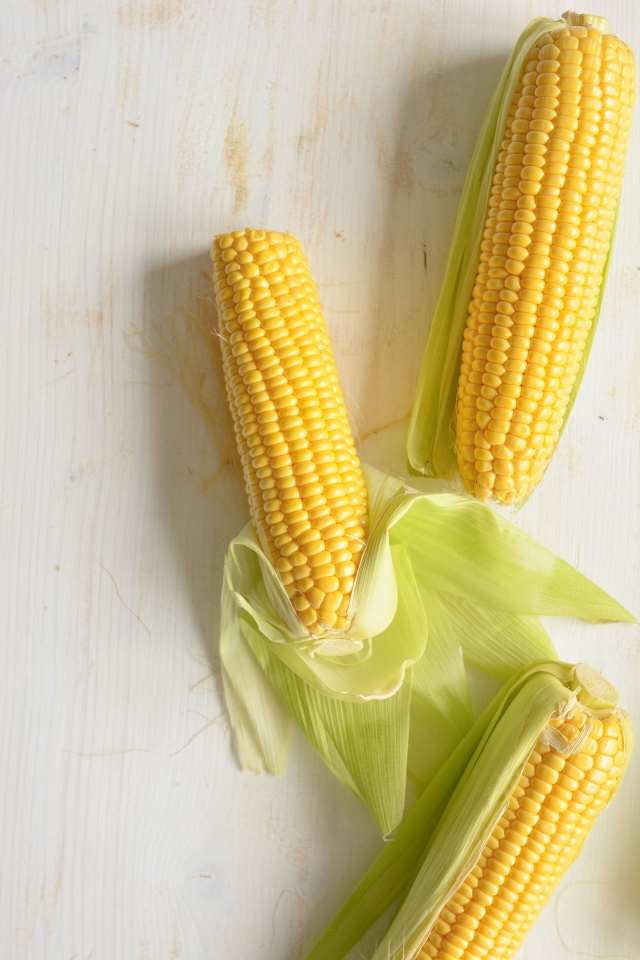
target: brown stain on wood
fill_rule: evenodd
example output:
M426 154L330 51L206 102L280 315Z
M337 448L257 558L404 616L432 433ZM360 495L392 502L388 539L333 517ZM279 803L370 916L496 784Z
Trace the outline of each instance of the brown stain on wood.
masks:
M197 8L197 3L189 0L141 0L131 0L131 2L122 4L117 10L117 18L120 24L126 27L139 30L159 28L184 19L186 17L193 18Z
M410 193L416 188L416 176L411 151L398 140L394 149L382 132L378 130L374 135L374 140L376 148L376 158L378 169L383 180L390 184L394 192L402 191Z
M170 951L168 960L178 960L182 955L182 946L180 941L179 928L179 922L177 918L174 918L172 939L170 947Z
M229 175L231 185L235 192L233 212L237 213L246 206L249 193L248 184L247 163L248 139L246 123L239 118L236 101L224 141L223 159Z
M50 890L47 891L46 900L45 935L47 941L53 936L55 929L55 925L59 896L62 884L64 853L64 840L62 843L57 867Z
M287 10L287 5L279 3L275 0L252 0L247 13L250 32L257 31L263 33L272 34L278 27L288 33L293 16L291 12Z
M260 169L261 174L266 180L270 180L273 174L274 164L275 122L275 117L277 97L275 86L271 85L267 98L267 107L269 118L268 126L266 136L266 144L261 158Z
M316 107L314 123L299 133L297 147L299 153L303 153L312 154L315 146L321 141L325 134L327 125L328 115L328 108L325 103L321 103Z

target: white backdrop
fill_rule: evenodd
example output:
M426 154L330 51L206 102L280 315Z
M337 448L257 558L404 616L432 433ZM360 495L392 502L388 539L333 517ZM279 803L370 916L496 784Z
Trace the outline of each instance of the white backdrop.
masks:
M539 0L323 0L1 0L0 54L2 459L0 621L0 957L11 960L298 960L383 845L365 809L331 776L298 733L282 780L239 772L220 694L216 652L219 583L224 546L245 520L244 495L178 383L136 347L135 334L194 300L214 232L248 226L294 231L309 252L365 460L402 474L406 421L468 162L483 114L512 44L532 16L562 12ZM514 521L640 614L639 540L640 336L638 332L640 160L638 122L630 148L616 248L596 342L578 402L545 481ZM640 784L640 760L634 761L622 791L520 953L522 960L560 960L577 954L640 957L640 823L634 815ZM591 662L615 683L632 718L640 714L640 647L637 627L554 621L548 626L563 657ZM602 0L597 10L640 53L639 6L629 0Z

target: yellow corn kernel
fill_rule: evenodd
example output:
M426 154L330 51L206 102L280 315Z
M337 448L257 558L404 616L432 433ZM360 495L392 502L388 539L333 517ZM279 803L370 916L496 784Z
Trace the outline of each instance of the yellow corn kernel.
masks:
M226 388L237 437L252 518L264 547L268 549L300 621L315 635L329 629L345 629L349 597L366 538L367 496L325 323L320 312L317 290L298 242L293 236L248 229L218 236L213 243L212 258Z
M634 56L625 43L580 22L589 18L571 15L568 25L546 35L533 46L514 95L497 163L472 300L469 305L455 413L458 466L466 489L480 499L513 502L527 497L539 480L555 448L583 356L585 342L594 317L620 189L635 92ZM512 398L516 407L502 406L489 398ZM506 466L515 453L518 458L510 471Z

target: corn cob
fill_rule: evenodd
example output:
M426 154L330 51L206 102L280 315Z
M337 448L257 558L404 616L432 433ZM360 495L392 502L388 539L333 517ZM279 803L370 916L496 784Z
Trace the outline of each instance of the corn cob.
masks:
M565 872L580 853L597 814L615 797L633 753L633 733L627 713L617 708L618 694L614 687L589 665L537 660L512 677L433 778L396 831L393 844L387 845L307 956L307 960L342 960L360 943L360 955L376 960L465 960L509 958L514 954ZM395 901L397 910L381 939L379 921ZM362 936L374 933L376 945L369 954Z
M427 958L470 960L512 957L563 875L579 854L598 812L609 802L621 773L625 757L624 735L614 712L603 719L590 718L578 707L566 719L551 722L569 742L588 733L578 752L565 757L548 745L545 736L538 740L504 812L474 866L441 911L418 955L423 960Z
M367 495L327 332L318 303L317 291L298 241L292 235L244 229L215 238L212 253L226 387L245 479L251 515L264 549L269 553L302 624L314 635L331 629L344 630L349 624L349 604L367 529Z
M458 466L467 490L479 498L513 502L527 497L539 480L557 444L595 314L619 195L635 90L634 57L628 46L608 32L608 22L603 18L569 14L566 26L542 36L532 48L513 98L496 167L475 284L464 337L455 414Z

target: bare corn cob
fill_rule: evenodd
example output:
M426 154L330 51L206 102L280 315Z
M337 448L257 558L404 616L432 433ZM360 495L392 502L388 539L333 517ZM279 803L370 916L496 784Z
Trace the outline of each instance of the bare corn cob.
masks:
M245 477L251 515L280 575L300 620L314 634L331 628L342 630L348 625L349 601L367 530L367 496L326 327L318 303L317 291L298 241L293 236L256 230L243 230L221 235L215 238L212 254L226 386Z
M513 98L495 173L477 275L465 333L456 410L456 442L459 468L467 489L478 498L512 502L526 497L539 480L557 443L595 313L619 193L635 95L634 55L622 41L607 33L607 20L571 14L568 25L543 36L532 49Z
M578 753L563 756L540 739L532 752L501 819L494 829L474 867L443 908L418 956L422 958L469 960L512 957L566 870L577 857L598 813L609 801L622 770L625 754L624 735L614 712L604 719L589 718L577 707L567 720L553 723L570 743L588 723L592 726Z

